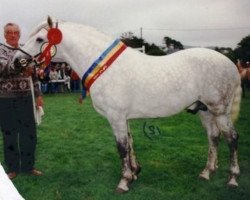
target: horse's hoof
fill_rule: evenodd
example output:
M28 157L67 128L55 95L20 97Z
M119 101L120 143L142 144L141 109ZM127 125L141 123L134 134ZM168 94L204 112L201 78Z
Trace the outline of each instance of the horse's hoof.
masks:
M208 174L209 173L201 173L200 175L199 173L199 178L203 180L210 180L210 178Z
M121 188L117 187L116 190L117 193L122 194L126 193L128 190L125 190Z
M229 187L238 187L238 183L237 182L234 178L230 180L227 184Z
M121 180L116 189L116 192L120 193L124 193L128 191L129 190L128 186L128 182L130 182L126 179L125 178L121 179Z

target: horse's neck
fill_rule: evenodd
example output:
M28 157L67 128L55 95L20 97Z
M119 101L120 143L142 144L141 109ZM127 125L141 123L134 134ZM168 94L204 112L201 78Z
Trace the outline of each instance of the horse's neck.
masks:
M89 33L86 37L86 34L81 36L81 35L75 38L72 38L69 43L68 41L67 47L68 51L67 52L67 57L66 59L81 78L84 74L93 63L106 49L112 42L113 40L112 38L104 35L95 31L91 33Z

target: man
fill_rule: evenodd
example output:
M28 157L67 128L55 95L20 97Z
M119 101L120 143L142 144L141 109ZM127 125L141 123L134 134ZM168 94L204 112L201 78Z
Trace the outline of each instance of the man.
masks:
M35 151L37 140L35 119L34 116L34 111L35 107L33 103L34 95L36 98L36 106L41 106L43 105L40 89L39 91L38 83L35 79L35 73L33 73L31 78L30 70L24 69L26 70L19 69L13 65L11 63L13 57L19 47L20 29L18 25L13 23L7 23L4 28L4 35L6 42L5 44L0 44L0 125L3 136L4 148L4 154L5 164L9 171L7 176L11 179L16 177L18 173L23 172L38 176L42 176L42 172L34 168L35 158Z

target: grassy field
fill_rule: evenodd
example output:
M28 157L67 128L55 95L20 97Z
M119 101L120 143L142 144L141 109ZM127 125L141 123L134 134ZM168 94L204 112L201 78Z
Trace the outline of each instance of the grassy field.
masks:
M207 157L208 144L206 135L197 116L184 112L172 117L159 119L139 120L131 120L130 124L134 140L135 151L142 168L139 179L131 184L129 192L121 195L116 193L115 189L120 179L121 165L111 129L106 119L101 116L92 108L91 101L88 97L83 105L78 104L78 94L67 94L45 95L45 115L42 123L38 128L38 138L36 167L44 172L44 177L36 177L24 175L20 175L13 181L16 187L26 200L168 200L250 200L250 133L249 129L250 111L250 92L242 102L241 114L236 126L240 134L239 147L239 160L241 171L238 188L227 188L226 183L228 178L229 164L229 152L223 138L221 140L219 150L219 169L209 182L198 179L198 175L205 165ZM3 161L3 155L2 148L0 148L0 160ZM2 139L0 145L2 146Z

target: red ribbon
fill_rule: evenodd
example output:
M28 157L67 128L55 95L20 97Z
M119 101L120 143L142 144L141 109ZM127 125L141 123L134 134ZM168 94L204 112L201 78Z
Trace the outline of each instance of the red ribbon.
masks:
M51 59L51 50L52 44L49 43L42 53L38 58L38 61L42 61L45 57L45 61L44 62L46 66L50 63Z
M50 28L48 31L47 35L48 43L47 47L43 50L42 54L39 56L38 61L43 61L41 60L45 59L45 65L47 66L51 61L52 56L51 55L51 47L60 43L62 39L62 32L57 28Z

